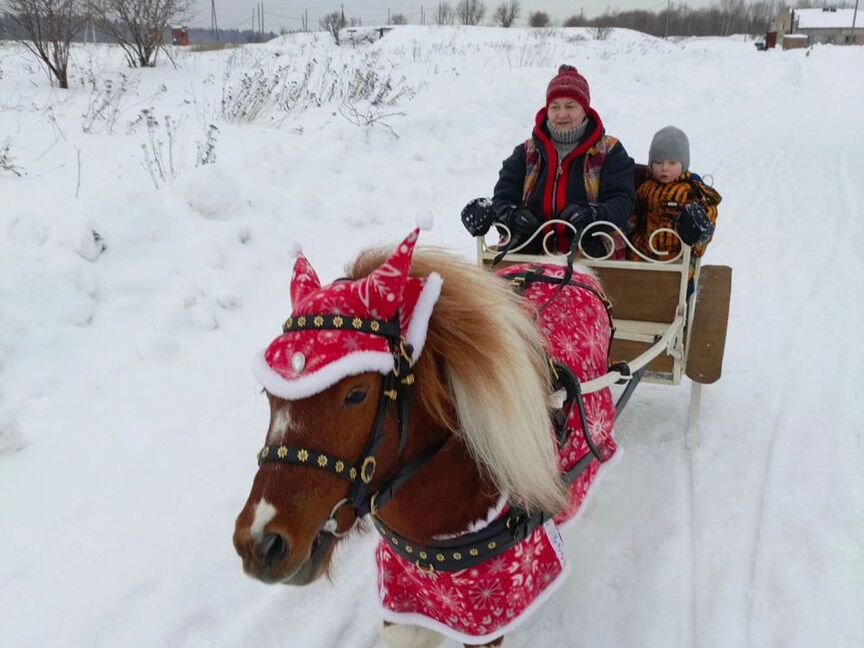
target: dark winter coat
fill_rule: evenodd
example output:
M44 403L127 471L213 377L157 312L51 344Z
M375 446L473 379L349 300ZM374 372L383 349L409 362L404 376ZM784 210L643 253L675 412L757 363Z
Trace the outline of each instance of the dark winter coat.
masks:
M546 125L546 108L537 113L532 138L539 156L539 172L533 190L523 203L523 192L526 175L526 146L523 142L515 148L512 155L504 161L494 190L493 203L496 212L503 221L514 206L527 206L540 220L549 220L558 216L567 206L575 204L586 206L590 203L585 179L586 155L605 134L600 116L592 109L585 111L590 122L585 137L573 151L560 161ZM635 193L633 175L634 162L620 143L616 142L607 152L600 168L598 197L595 204L598 220L607 220L617 225L626 233L628 221L635 208ZM553 243L559 249L568 249L570 241L570 231L562 227L555 235L564 239ZM539 236L525 252L534 253L541 251L542 243Z

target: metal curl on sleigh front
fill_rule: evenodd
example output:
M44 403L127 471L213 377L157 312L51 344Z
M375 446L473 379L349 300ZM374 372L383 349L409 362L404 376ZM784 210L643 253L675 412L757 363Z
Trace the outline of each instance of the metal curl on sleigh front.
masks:
M613 236L616 232L631 251L645 262L660 264L671 264L677 261L683 256L684 244L677 232L668 228L659 228L652 233L648 239L648 246L652 253L658 256L668 256L670 252L659 250L655 247L656 237L662 233L671 234L678 240L680 249L676 256L666 259L653 258L643 254L637 249L633 245L621 229L616 225L608 221L596 221L590 224L580 231L569 222L559 219L553 219L543 223L531 236L519 245L510 249L508 253L517 253L528 245L541 234L543 229L550 225L562 225L570 229L574 236L579 235L578 248L585 258L595 261L608 260L615 252L615 240ZM606 250L605 255L595 256L586 251L582 242L590 230L600 227L604 228L590 234L600 240ZM548 242L554 233L551 229L543 235L542 246L544 253L549 256L555 256L561 253L548 247ZM495 223L495 226L505 232L505 237L499 244L499 248L508 244L512 237L512 233L508 226L502 223Z

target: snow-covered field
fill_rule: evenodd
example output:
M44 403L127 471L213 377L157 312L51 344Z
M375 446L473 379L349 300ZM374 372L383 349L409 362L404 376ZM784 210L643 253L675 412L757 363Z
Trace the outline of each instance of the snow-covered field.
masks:
M507 639L506 646L673 647L863 647L864 643L864 410L860 322L864 314L864 48L815 47L812 51L759 52L747 41L707 39L671 43L620 30L603 43L579 38L585 32L409 27L392 32L374 46L336 48L324 35L284 37L268 44L212 53L180 52L154 70L128 70L117 50L101 47L75 49L71 91L54 90L23 47L0 42L0 157L9 168L0 171L0 647L379 646L371 536L356 538L338 554L334 579L305 588L267 587L245 577L231 544L232 527L250 486L269 410L249 372L250 357L271 339L289 309L290 243L296 240L328 281L365 245L399 241L420 211L432 211L437 225L420 239L471 256L474 247L457 219L465 201L491 192L502 159L527 135L551 74L563 61L576 65L591 83L593 104L636 160L644 160L653 131L673 123L690 134L693 170L711 175L724 200L708 261L734 266L733 299L723 379L703 392L702 445L690 456L682 446L689 389L641 386L616 427L625 456L599 487L567 542L573 573L554 599ZM197 165L211 124L217 126L214 163ZM276 76L296 82L286 90L259 89ZM393 104L371 109L367 100L380 93ZM357 112L375 124L357 126Z

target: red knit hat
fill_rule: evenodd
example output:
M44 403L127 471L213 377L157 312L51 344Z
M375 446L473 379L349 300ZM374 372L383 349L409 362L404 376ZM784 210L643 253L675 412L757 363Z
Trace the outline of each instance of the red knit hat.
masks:
M574 67L564 64L559 67L558 73L550 82L547 88L546 95L546 107L554 100L564 97L575 99L586 111L590 106L590 89L586 80Z

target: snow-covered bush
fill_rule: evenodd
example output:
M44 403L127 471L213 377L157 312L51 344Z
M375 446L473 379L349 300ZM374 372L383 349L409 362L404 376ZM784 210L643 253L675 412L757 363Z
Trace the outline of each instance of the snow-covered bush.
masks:
M23 169L14 163L14 161L10 154L11 144L7 139L0 148L0 172L8 172L20 177L24 174Z
M340 63L332 56L317 57L311 56L302 64L290 62L268 70L260 65L251 71L241 68L239 81L233 81L234 65L227 66L224 79L220 114L223 119L232 122L248 123L267 118L277 123L291 114L333 103L367 101L374 106L392 106L400 101L412 99L416 92L404 76L397 77L392 70L379 61L377 52L365 52Z

